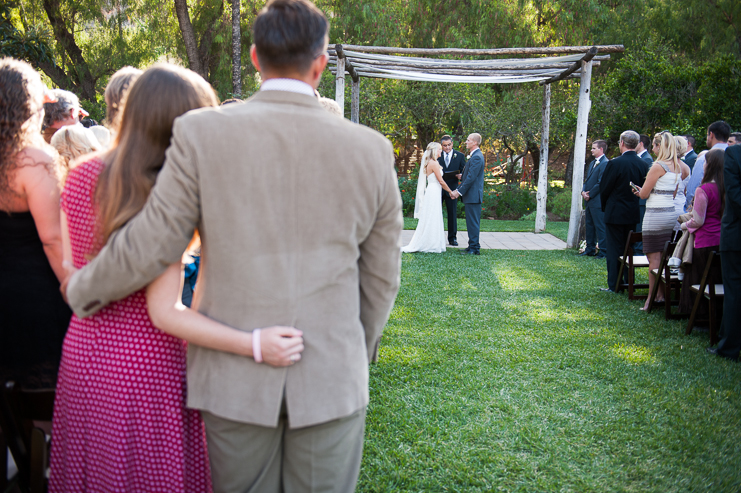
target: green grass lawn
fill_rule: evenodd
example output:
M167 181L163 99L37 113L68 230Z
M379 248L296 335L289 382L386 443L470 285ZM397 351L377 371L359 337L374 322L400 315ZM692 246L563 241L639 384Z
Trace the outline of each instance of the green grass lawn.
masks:
M519 251L483 250L480 257L462 256L452 249L443 254L403 254L401 289L383 337L378 364L372 365L365 449L358 491L379 492L404 491L563 491L586 492L621 491L741 491L741 365L706 354L707 332L684 336L684 321L665 321L661 311L646 314L637 310L643 303L597 290L606 283L604 261L576 256L574 251Z
M480 231L485 232L533 232L535 225L534 221L491 220L486 219L482 219L480 225ZM566 241L568 230L568 221L546 221L546 232ZM404 229L412 230L416 229L418 219L404 217ZM465 219L458 218L457 221L459 231L467 231ZM444 227L447 227L447 216L444 216Z

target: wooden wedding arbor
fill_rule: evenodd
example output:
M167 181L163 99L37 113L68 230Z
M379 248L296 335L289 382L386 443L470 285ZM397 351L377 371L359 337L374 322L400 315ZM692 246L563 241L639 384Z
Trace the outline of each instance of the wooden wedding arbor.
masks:
M336 100L344 114L345 86L345 74L351 76L351 121L359 123L360 77L451 83L494 83L505 84L538 82L544 89L542 112L542 134L540 154L535 232L544 232L546 225L546 202L551 83L569 78L580 78L580 86L574 156L571 209L567 243L568 248L578 246L579 230L582 208L581 190L584 176L584 167L575 164L585 162L588 117L591 106L590 93L592 67L610 58L610 53L624 52L623 45L579 46L528 48L468 49L445 48L431 49L348 45L336 44L330 51L329 69L336 76ZM433 58L442 56L484 57L488 59L457 59Z

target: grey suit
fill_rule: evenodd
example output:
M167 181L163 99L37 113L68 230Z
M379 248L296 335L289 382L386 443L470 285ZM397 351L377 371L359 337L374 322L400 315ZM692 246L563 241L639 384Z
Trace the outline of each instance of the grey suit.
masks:
M462 196L462 200L465 207L467 231L469 239L468 250L478 252L480 249L479 237L481 212L481 204L483 200L483 193L485 162L483 154L479 148L472 152L462 174L461 183L457 189Z
M606 255L607 249L606 232L605 227L604 214L601 207L600 186L602 177L608 160L606 156L602 155L598 160L593 160L588 166L587 177L582 190L584 192L589 192L590 200L586 201L585 220L586 218L586 254L595 254L597 241L599 244L600 255Z
M400 261L401 205L391 143L379 133L326 112L315 97L283 91L260 91L244 104L192 111L176 120L166 160L144 209L109 240L94 260L71 279L67 294L76 314L83 316L148 284L170 264L178 261L197 226L202 240L201 271L193 305L199 312L243 331L279 324L302 329L305 347L300 363L280 369L246 358L189 344L188 351L188 406L204 410L215 484L223 484L234 471L243 472L251 487L264 491L269 487L254 482L274 470L286 472L280 454L317 454L316 449L279 444L254 453L274 454L267 458L241 456L250 447L259 447L260 440L234 430L252 429L283 437L283 430L299 430L290 436L303 436L314 426L322 432L324 425L357 415L360 427L341 435L355 439L352 449L339 455L358 458L340 490L356 480L362 441L362 425L368 398L368 360L373 358L399 286ZM337 468L314 464L316 471ZM330 140L340 146L315 145Z

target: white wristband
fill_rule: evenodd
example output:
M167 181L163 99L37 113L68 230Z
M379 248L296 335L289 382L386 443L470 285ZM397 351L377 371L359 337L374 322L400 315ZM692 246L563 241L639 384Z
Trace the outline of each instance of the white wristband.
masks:
M255 363L262 363L263 360L261 350L260 337L260 333L261 329L258 328L253 330L252 335L253 356Z

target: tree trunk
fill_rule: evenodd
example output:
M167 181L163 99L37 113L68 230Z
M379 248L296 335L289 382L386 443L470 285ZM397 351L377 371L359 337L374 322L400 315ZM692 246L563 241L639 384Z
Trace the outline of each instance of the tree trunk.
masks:
M59 87L66 89L76 89L82 98L91 101L96 101L96 95L95 88L96 80L91 73L88 65L83 56L82 51L76 43L74 38L74 34L68 30L65 22L60 11L60 0L43 0L43 7L48 17L56 40L70 59L73 65L73 74L67 74L64 70L52 63L43 62L38 65Z
M232 77L233 87L232 96L237 98L241 97L242 90L241 67L241 40L240 7L240 0L232 0Z
M187 0L174 0L174 3L179 25L184 42L189 62L189 68L206 79L208 74L204 73L206 68L202 66L197 41L188 11Z
M566 166L564 182L564 186L567 187L572 183L573 179L574 152L573 147L570 151Z

